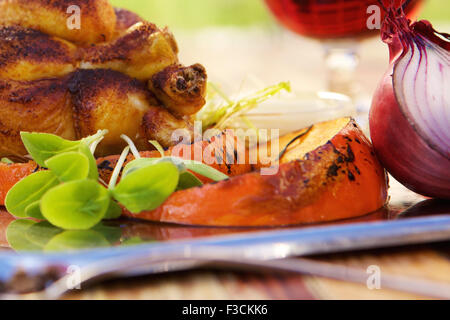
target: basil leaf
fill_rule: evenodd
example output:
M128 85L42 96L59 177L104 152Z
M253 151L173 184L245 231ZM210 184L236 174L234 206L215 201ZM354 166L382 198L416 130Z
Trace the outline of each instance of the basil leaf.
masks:
M88 176L89 179L98 180L99 176L97 164L96 160L90 149L87 144L83 143L79 145L78 150L81 153L87 157L89 165Z
M143 211L152 210L161 205L175 190L178 184L179 173L176 166L169 162L159 163L139 169L129 174L121 180L119 184L111 191L115 199L125 206L127 210L136 214Z
M175 165L178 169L180 174L184 172L186 172L187 169L184 163L184 160L180 158L176 157L162 157L164 158L160 158L158 162L169 162Z
M16 220L10 223L7 228L6 233L6 237L10 247L17 251L37 251L41 250L41 247L35 243L32 242L25 236L31 227L37 223L31 220L19 219L21 220Z
M70 231L65 231L57 235L50 240L44 248L44 251L48 252L57 251L73 251L90 248L107 247L111 245L102 234L94 230L72 230Z
M107 211L103 219L107 220L111 220L120 218L122 214L122 208L116 201L112 200L111 200Z
M219 181L228 179L229 177L223 173L207 165L197 161L193 160L183 160L184 165L185 163L186 168L205 177L215 181Z
M52 189L45 194L41 201L41 210L44 217L52 224L63 229L74 230L81 230L90 229L101 221L105 215L109 207L110 197L108 191L96 181L90 180L83 180L79 181L74 181L60 185Z
M76 180L80 180L84 179L88 177L89 169L89 161L87 157L83 154L78 152L67 152L65 153L59 154L49 159L45 163L47 168L48 168L63 182L67 182Z
M41 199L42 196L49 190L59 184L58 177L49 171L39 171L28 176L17 183L9 190L5 200L5 205L8 212L17 217L26 218L26 208L31 204Z
M178 183L177 190L183 190L188 189L194 187L202 186L203 184L195 175L187 171L180 174Z
M44 218L43 216L40 209L40 200L34 202L33 203L26 207L25 212L26 216L32 218L34 218L40 220L45 220L45 216Z
M21 132L22 141L25 147L34 160L36 162L41 166L45 167L45 162L52 157L60 153L71 151L75 151L78 147L80 145L80 141L72 141L66 140L58 136L51 134L41 133L37 133Z

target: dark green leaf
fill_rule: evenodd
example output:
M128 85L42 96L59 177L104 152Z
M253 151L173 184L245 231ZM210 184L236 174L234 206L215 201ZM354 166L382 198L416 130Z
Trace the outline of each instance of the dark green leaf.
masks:
M120 218L122 214L122 209L118 203L117 205L117 202L113 200L111 200L107 211L103 219L107 220L111 220Z
M177 190L183 190L195 187L202 186L203 184L195 175L187 171L180 174Z

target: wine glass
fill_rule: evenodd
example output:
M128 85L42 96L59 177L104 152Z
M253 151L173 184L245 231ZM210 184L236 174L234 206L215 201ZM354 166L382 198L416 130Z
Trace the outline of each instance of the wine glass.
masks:
M411 18L415 18L422 6L424 0L265 0L268 7L281 24L292 31L300 35L321 40L325 49L325 64L327 68L328 91L343 93L353 98L356 98L357 91L354 82L355 71L359 61L357 49L358 42L368 37L379 35L379 30L369 28L378 27L372 22L382 22L384 12L383 8L392 2L398 7L402 6L406 14Z

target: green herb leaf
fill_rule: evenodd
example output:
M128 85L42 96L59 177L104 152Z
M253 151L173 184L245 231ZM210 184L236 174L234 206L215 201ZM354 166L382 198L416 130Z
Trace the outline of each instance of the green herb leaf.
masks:
M175 190L178 184L179 173L176 166L169 162L157 163L153 165L144 167L129 174L121 180L119 184L111 191L115 199L127 208L131 212L136 214L143 211L152 210L161 205Z
M70 141L62 138L56 135L44 133L39 133L21 132L21 138L28 152L39 165L44 167L47 160L61 153L73 151L77 151L81 144L88 147L92 144L102 139L107 132L107 130L99 130L96 134L77 141Z
M40 200L34 202L33 203L26 207L25 212L26 216L32 218L34 218L40 220L45 220L45 216L44 218L43 216L40 209Z
M223 173L203 163L193 160L183 160L183 162L187 168L188 169L205 177L215 181L219 181L228 179L229 177Z
M41 210L44 217L55 226L65 229L72 230L81 230L90 229L101 221L105 215L109 207L110 197L108 191L97 182L92 180L81 180L66 183L52 189L46 193L42 199L41 206Z
M180 174L179 179L177 190L183 190L195 187L202 186L203 184L195 175L187 171Z
M111 220L120 218L122 214L122 208L116 201L112 200L111 200L107 211L103 219L107 220Z
M87 144L81 143L78 148L78 152L82 153L84 155L88 158L89 167L88 176L89 179L98 180L99 176L97 164L96 160L90 149Z
M5 205L8 212L17 217L26 218L26 208L31 204L41 199L46 192L60 183L56 175L49 171L39 171L23 179L14 185L9 191L5 200Z
M169 162L175 165L178 169L180 174L184 172L186 172L187 169L185 164L185 160L181 159L183 158L175 157L162 157L161 159L160 157L158 163Z
M63 182L67 182L76 180L80 180L84 179L88 177L89 169L89 161L87 157L83 154L79 152L67 152L65 153L59 154L49 159L45 163L47 168L48 168Z
M28 152L37 163L41 166L45 167L45 162L52 157L60 153L71 151L75 151L78 147L81 141L69 141L62 138L53 134L21 132L21 137L24 144Z
M65 231L53 237L47 244L44 248L44 251L50 252L57 251L74 251L91 248L106 247L110 246L110 244L104 236L100 233L94 230L73 230L69 231Z
M124 168L122 174L122 179L126 177L129 174L139 169L141 169L150 165L153 165L161 160L161 158L140 158L132 161L128 163L127 164Z

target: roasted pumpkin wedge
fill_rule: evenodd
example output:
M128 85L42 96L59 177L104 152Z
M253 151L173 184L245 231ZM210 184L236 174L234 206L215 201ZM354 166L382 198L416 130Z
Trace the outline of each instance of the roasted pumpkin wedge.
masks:
M176 192L169 197L167 201L156 210L134 215L125 211L126 216L147 220L192 225L223 226L281 226L343 219L361 216L374 211L384 206L387 200L387 180L385 171L375 156L371 144L354 121L349 117L317 124L310 128L290 134L280 139L280 149L287 147L280 160L278 172L273 175L261 175L259 170L235 176L221 182Z

